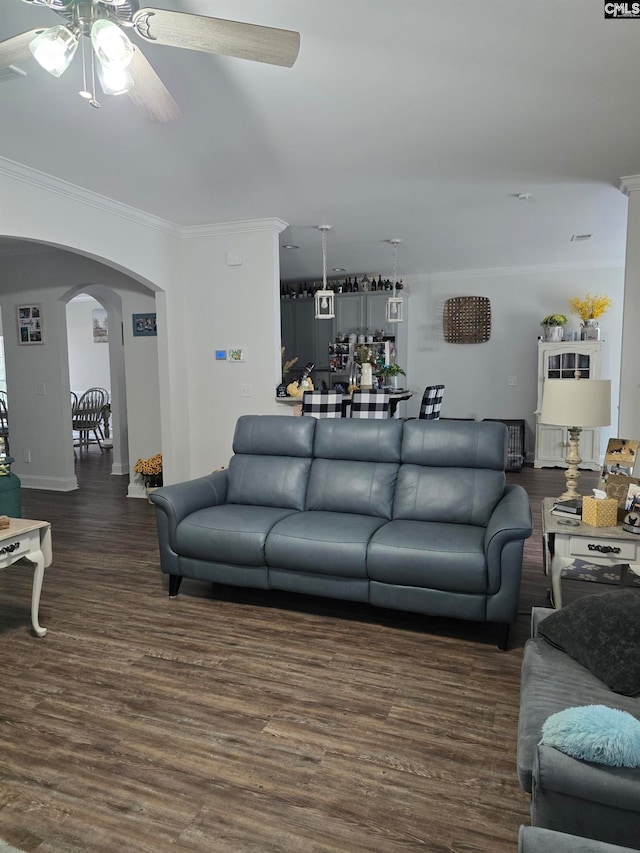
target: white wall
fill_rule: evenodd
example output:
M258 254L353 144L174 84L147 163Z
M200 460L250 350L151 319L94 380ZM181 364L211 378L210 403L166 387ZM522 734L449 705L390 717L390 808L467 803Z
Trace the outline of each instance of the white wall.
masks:
M612 378L612 427L601 431L604 445L609 434L617 435L617 405L619 393L620 346L619 332L622 318L624 274L623 268L583 269L492 270L412 277L406 282L410 292L408 311L409 339L408 385L419 390L431 384L445 383L442 411L443 417L482 419L486 418L523 419L527 422L527 450L533 452L537 387L537 338L541 333L540 322L548 313L564 313L570 318L566 331L579 331L579 318L569 314L568 298L589 293L605 293L612 297L613 305L600 321L604 341L602 378ZM445 342L442 323L444 301L455 296L486 296L491 302L492 326L490 340L481 344L453 344ZM418 396L409 403L409 415L417 415L420 400ZM509 378L516 376L517 385L509 385Z
M101 387L110 392L111 388L109 357L109 344L105 342L96 343L93 339L93 321L92 312L103 307L93 297L79 296L71 300L67 305L67 328L70 389L79 396L90 387ZM118 329L113 332L118 335L121 330Z

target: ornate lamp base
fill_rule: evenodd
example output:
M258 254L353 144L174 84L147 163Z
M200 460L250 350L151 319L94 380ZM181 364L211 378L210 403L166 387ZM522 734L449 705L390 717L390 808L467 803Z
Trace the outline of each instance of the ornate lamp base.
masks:
M560 496L559 500L566 500L580 498L581 496L577 489L577 485L580 474L578 467L582 461L579 452L579 438L581 431L581 427L569 427L569 444L567 454L565 460L567 464L567 468L565 474L567 487L565 492Z

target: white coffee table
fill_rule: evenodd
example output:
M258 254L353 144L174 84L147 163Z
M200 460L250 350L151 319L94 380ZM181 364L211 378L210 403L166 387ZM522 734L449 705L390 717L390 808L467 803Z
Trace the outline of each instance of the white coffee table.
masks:
M39 637L44 637L48 629L40 627L38 619L39 605L45 567L51 566L52 558L51 527L49 522L24 519L15 519L11 518L9 528L0 530L0 569L5 569L22 559L26 560L34 565L34 572L31 609L31 620L34 633Z

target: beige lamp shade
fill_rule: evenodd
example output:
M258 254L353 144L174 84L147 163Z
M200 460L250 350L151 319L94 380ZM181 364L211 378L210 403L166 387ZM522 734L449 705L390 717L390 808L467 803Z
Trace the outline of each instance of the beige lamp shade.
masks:
M609 425L611 421L611 380L573 379L547 379L544 383L540 422L544 424L583 427L596 427Z

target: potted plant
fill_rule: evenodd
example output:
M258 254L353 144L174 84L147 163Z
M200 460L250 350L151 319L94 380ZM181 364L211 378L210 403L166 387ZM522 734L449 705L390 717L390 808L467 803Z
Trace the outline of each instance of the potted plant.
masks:
M298 362L298 357L294 357L293 359L285 359L285 347L282 345L281 350L282 378L281 383L277 386L276 391L277 397L287 397L287 387L286 378L294 365Z
M568 319L564 314L555 313L546 316L541 323L544 331L544 341L562 341L564 336L564 326L568 323Z
M138 459L134 466L134 472L140 476L144 483L148 495L163 485L162 468L162 454L159 453L147 459Z
M392 388L392 390L397 390L400 381L399 376L406 376L405 372L398 364L391 364L389 365L384 365L376 371L376 376L382 379L384 384Z
M588 292L583 299L576 297L569 300L569 306L572 313L576 314L580 317L582 326L581 337L582 340L600 340L600 331L597 320L610 307L612 300L609 296L598 294L591 296Z

